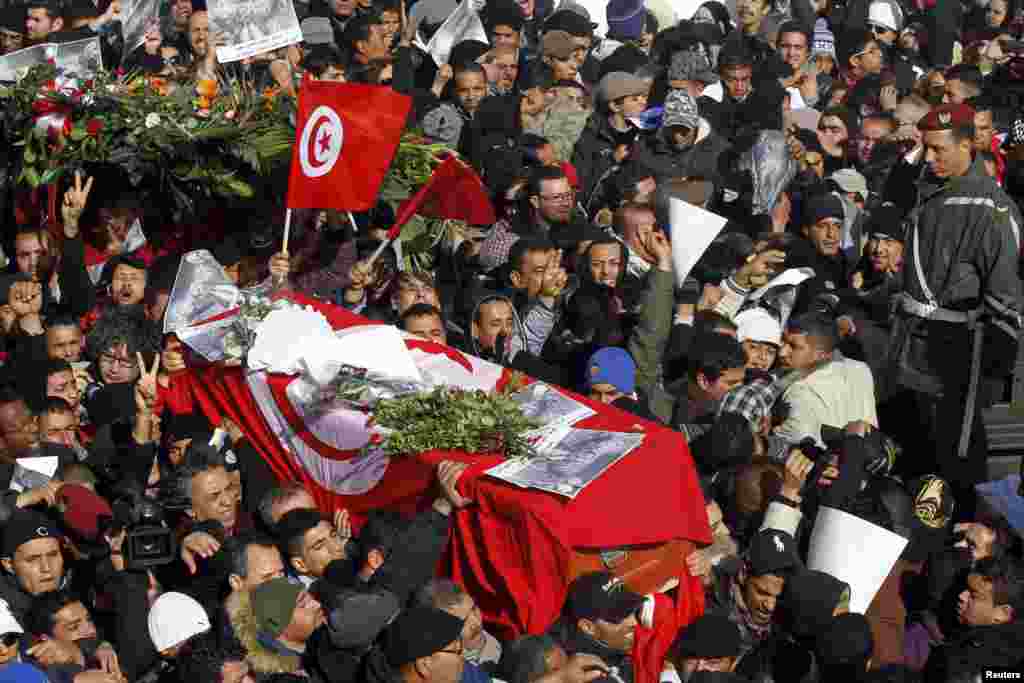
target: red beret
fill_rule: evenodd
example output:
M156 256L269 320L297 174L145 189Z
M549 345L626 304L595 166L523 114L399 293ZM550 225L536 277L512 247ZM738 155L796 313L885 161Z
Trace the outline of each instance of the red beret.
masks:
M106 500L84 486L72 484L66 484L61 489L61 497L65 504L63 519L66 528L79 538L85 540L93 541L98 539L100 528L100 522L103 517L111 518L113 514L111 507Z
M918 128L922 131L928 131L951 130L956 127L968 125L973 125L975 113L974 109L966 104L943 104L934 108L918 122Z

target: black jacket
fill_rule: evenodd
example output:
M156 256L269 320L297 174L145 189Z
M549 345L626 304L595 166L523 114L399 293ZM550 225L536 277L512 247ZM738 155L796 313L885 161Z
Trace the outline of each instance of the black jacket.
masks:
M712 130L709 123L702 120L699 127L697 140L690 148L679 151L666 140L662 129L657 134L641 138L634 148L632 159L654 172L657 182L673 178L684 177L705 179L720 187L722 183L719 165L721 156L732 146L729 142Z
M614 158L615 149L620 145L633 146L639 138L639 131L631 125L627 131L617 131L610 124L608 112L596 109L590 117L574 147L571 162L575 168L579 179L580 199L586 205L594 192L618 164Z
M938 683L959 679L966 674L980 673L987 669L1010 668L1018 669L1024 660L1024 622L1018 621L1010 624L976 627L967 631L957 639L932 652L924 672L923 681Z
M782 106L785 92L778 83L770 81L762 81L755 87L753 92L742 102L736 102L726 92L720 103L707 96L702 96L697 100L701 116L709 122L716 133L736 146L742 148L752 144L761 130L783 130Z

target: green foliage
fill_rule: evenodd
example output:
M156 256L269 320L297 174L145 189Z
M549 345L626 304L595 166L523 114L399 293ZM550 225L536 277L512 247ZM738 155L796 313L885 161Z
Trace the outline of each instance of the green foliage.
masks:
M382 400L374 408L374 419L377 424L390 430L380 446L390 455L411 455L432 450L460 450L470 453L503 452L508 458L533 455L533 448L525 436L527 432L538 427L539 423L526 417L517 403L507 396L478 391L468 391L447 387L439 387L429 392Z

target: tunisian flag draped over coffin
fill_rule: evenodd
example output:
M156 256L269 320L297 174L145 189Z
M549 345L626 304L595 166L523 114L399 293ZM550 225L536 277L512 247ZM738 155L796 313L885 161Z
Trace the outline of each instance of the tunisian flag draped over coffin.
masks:
M575 500L514 486L483 475L485 470L501 462L500 456L431 451L412 458L362 454L361 448L369 438L363 414L332 411L330 415L315 415L303 408L310 388L298 377L217 367L186 370L172 375L165 400L172 412L188 412L196 400L215 424L226 416L236 422L281 479L302 481L326 513L346 507L358 526L367 512L383 507L411 512L426 507L437 494L433 469L440 460L451 459L471 463L458 486L477 503L455 513L446 572L475 596L487 619L510 634L537 633L549 628L561 609L569 582L569 556L574 548L600 549L686 539L703 546L711 541L703 498L685 441L680 433L639 420L634 416L575 395L598 412L575 426L582 428L646 433L643 444L596 479ZM493 389L505 381L505 369L442 345L408 338L406 343L419 368L466 387ZM318 308L336 331L374 323L341 308L293 294L293 300ZM629 504L642 496L643 505Z
M300 87L296 132L287 201L288 208L335 209L353 211L366 211L376 204L378 191L399 143L412 102L408 96L398 94L389 87L316 81L306 78Z

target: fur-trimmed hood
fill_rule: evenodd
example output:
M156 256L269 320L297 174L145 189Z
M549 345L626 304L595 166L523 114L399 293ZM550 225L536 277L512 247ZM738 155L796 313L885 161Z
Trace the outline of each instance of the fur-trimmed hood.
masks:
M236 592L224 604L236 636L247 652L247 660L256 674L297 673L302 669L301 659L296 656L276 653L267 648L259 642L255 620L248 592Z

